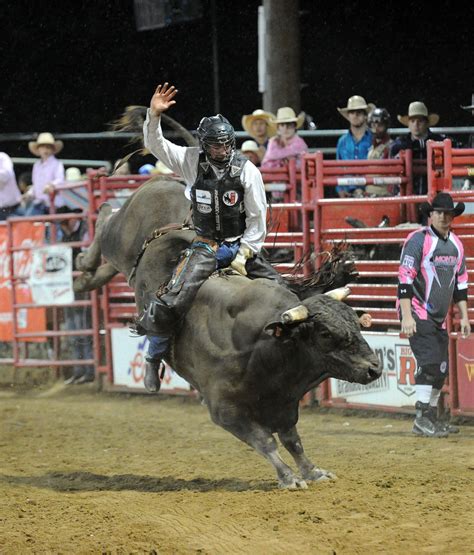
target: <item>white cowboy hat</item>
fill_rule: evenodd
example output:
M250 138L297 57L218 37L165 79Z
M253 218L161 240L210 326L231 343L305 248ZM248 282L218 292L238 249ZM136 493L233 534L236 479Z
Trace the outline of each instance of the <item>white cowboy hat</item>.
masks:
M358 95L354 95L349 98L347 102L347 106L343 108L337 108L338 111L345 119L349 120L348 113L350 111L361 110L365 110L367 114L368 114L376 108L375 104L371 103L367 103L363 97Z
M270 137L276 134L276 129L274 126L273 121L275 117L273 113L268 112L261 109L253 110L253 113L242 117L242 126L245 131L250 135L252 135L251 124L254 121L259 119L265 121L267 124L267 136Z
M439 115L434 113L429 114L427 107L423 102L419 101L415 101L410 104L408 110L408 115L403 116L399 115L397 117L398 121L403 125L408 127L410 117L424 117L428 119L428 124L430 127L436 125L439 121Z
M64 145L62 141L54 139L54 136L48 132L44 132L39 134L36 141L32 141L28 143L29 150L36 156L39 156L38 146L43 145L49 145L53 147L53 153L58 154L62 150Z
M70 167L66 169L65 174L65 180L71 182L77 181L81 181L82 180L82 176L79 168L75 167Z
M261 148L259 146L255 141L251 140L246 140L242 145L240 149L241 153L250 152L254 152L257 156L260 162L261 162L263 157L262 154Z
M284 123L292 123L292 122L296 123L296 128L298 129L303 125L305 116L304 112L300 112L300 114L296 117L295 111L290 107L282 107L278 109L276 117L272 122L276 125Z
M173 174L173 171L166 166L162 161L158 160L155 164L155 168L151 173L155 174L168 175Z

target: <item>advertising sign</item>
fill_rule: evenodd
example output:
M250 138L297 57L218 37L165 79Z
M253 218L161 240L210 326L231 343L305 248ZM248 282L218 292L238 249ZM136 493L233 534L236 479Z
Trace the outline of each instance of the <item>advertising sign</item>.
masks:
M465 410L474 411L474 335L470 335L467 339L460 339L456 342L457 346L457 371L458 393L459 407Z
M145 337L134 337L130 336L128 328L113 328L111 333L112 345L113 373L113 379L114 385L121 385L131 388L144 390L143 380L145 372L145 358L148 347L148 339ZM161 391L181 393L190 391L190 386L188 382L182 378L169 366L165 364L165 374L161 386Z
M33 251L30 281L29 281L32 294L33 302L44 305L59 305L74 303L74 298L72 272L73 267L72 258L72 248L68 246L58 245L46 246Z
M28 278L31 274L32 251L29 249L34 246L43 244L44 238L44 225L37 222L14 222L13 227L13 246L26 248L14 253L13 260L15 275L24 277L24 281L20 280L16 282L15 291L17 304L33 303ZM7 251L8 235L7 225L3 223L0 227L0 341L9 342L13 340L13 313L11 291L12 285L10 277L10 258ZM19 308L16 313L18 331L23 332L33 333L46 329L46 310L42 308ZM24 341L37 342L45 341L45 338L25 338Z
M346 399L346 402L389 406L396 407L410 406L414 405L416 362L407 339L401 339L397 336L382 334L362 334L381 361L384 369L381 378L370 384L364 385L331 379L331 398Z

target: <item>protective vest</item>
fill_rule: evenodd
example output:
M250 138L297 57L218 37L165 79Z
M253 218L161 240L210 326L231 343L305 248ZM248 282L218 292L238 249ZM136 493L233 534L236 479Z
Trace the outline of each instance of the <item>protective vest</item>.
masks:
M241 182L241 170L248 159L238 154L234 155L223 176L218 180L210 164L206 159L204 153L200 153L198 172L196 180L191 189L191 195L194 226L198 235L215 240L222 240L243 235L246 227L246 218L244 202L244 188Z

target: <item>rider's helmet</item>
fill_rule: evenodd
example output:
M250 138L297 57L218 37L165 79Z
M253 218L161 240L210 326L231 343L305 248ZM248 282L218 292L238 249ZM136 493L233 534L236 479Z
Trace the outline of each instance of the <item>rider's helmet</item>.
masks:
M201 119L197 132L200 144L207 157L212 164L220 168L226 167L233 155L235 148L235 132L233 127L226 118L219 114L209 117L205 117ZM224 152L217 155L211 151L211 147L221 146L222 145L225 147Z
M384 108L380 108L376 107L370 113L368 117L368 122L369 126L375 123L383 123L388 128L390 124L390 115L388 111Z

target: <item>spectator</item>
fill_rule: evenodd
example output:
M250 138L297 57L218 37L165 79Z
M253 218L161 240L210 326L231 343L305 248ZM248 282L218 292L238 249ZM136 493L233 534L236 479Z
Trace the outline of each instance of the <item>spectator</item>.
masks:
M18 187L11 158L5 152L0 152L0 221L5 221L8 217L15 216L21 216L25 214L21 206L21 193Z
M472 178L468 178L464 180L463 186L463 190L467 190L471 189L474 185L474 179ZM474 149L474 134L470 134L468 138L466 147L469 148ZM474 94L473 96L473 103L470 104L472 105L462 106L461 107L463 110L470 111L472 116L474 116Z
M55 190L56 186L64 182L64 165L54 156L62 150L63 146L62 141L56 141L51 133L40 133L37 140L29 143L29 150L36 156L40 157L39 161L34 163L32 175L32 186L25 195L33 201L26 211L27 216L48 214L50 210L50 200L49 193ZM59 207L65 204L60 194L55 195L55 206Z
M257 108L253 113L242 117L242 127L256 142L259 145L261 158L265 155L266 150L268 146L269 139L276 134L276 129L273 122L275 118L274 114Z
M372 144L367 155L369 160L387 159L389 156L390 147L393 142L388 133L388 128L390 124L390 115L385 108L376 108L369 114L368 121L370 129L373 135L372 140ZM388 196L397 193L393 186L383 185L374 185L366 185L366 194L369 196Z
M22 195L26 192L31 185L32 183L32 176L31 172L23 172L19 175L18 180L18 186Z
M385 108L375 108L369 115L368 122L372 135L372 144L369 149L368 154L368 159L385 159L389 158L390 148L393 142L388 134L388 130L390 123L390 115Z
M348 131L338 139L336 154L337 160L358 160L367 159L368 153L372 143L372 134L368 127L367 121L369 112L373 111L376 108L374 104L367 103L363 97L356 95L349 98L345 108L337 108L340 114L351 123ZM340 185L336 187L336 192L339 197L360 196L363 190L360 187Z
M256 142L252 140L247 140L242 144L241 149L241 153L249 159L255 166L259 167L261 163L262 159L260 148Z
M407 135L404 135L397 138L392 145L390 151L390 157L393 158L397 156L401 150L412 150L413 154L413 160L426 160L426 143L428 140L441 141L445 138L443 135L432 133L429 128L437 124L439 120L439 115L434 113L429 113L425 103L418 101L410 103L408 110L408 115L398 115L397 118L402 125L407 126L411 132ZM426 175L414 175L413 182L414 194L419 195L425 195L427 192L427 176Z
M277 168L283 166L288 163L289 159L295 158L297 161L297 165L300 165L300 159L301 155L308 151L308 147L304 140L297 135L297 131L303 124L305 114L301 113L297 116L292 108L288 107L283 107L278 109L277 115L274 123L277 127L277 135L269 140L269 144L261 165L262 168Z
M431 226L417 230L409 235L403 247L399 272L398 300L397 304L400 311L401 330L409 339L410 345L418 365L418 369L415 375L416 413L413 429L414 434L430 437L442 437L460 430L446 423L440 422L437 415L437 406L441 390L448 373L448 335L446 329L446 317L452 300L457 303L460 311L460 329L462 337L469 337L470 327L467 309L468 277L462 242L450 230L453 219L464 211L465 205L461 202L455 206L449 193L438 193L432 204L424 203L422 209L426 216L431 218Z
M65 306L63 310L66 331L92 329L92 324L90 307L86 306L73 307L71 306ZM83 241L87 231L87 222L81 219L73 219L60 220L61 236L61 242L78 242ZM77 360L93 360L92 336L70 336L70 343L73 356ZM65 380L65 385L80 384L94 381L95 375L94 365L75 365L71 377ZM81 209L74 209L67 206L62 206L57 209L56 213L60 214L71 213L81 213ZM89 298L87 293L75 293L75 300L85 300ZM74 261L81 249L78 247L73 247L73 257Z

